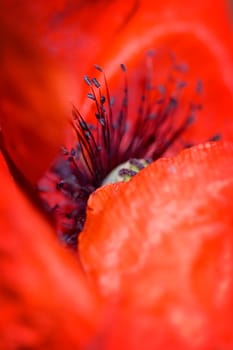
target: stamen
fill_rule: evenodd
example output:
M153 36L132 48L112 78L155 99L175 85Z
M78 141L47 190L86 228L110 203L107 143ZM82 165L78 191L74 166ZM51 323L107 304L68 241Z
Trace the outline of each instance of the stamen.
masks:
M87 97L95 107L94 117L95 123L90 125L75 106L72 112L73 118L71 122L77 137L77 144L70 149L62 147L60 156L49 173L46 182L55 183L54 189L61 199L55 203L50 203L49 207L54 208L53 214L57 224L58 235L66 245L76 248L78 235L82 229L85 222L87 201L91 193L104 184L119 181L128 181L151 162L162 156L175 144L179 147L184 147L188 145L181 141L181 137L195 119L196 114L201 108L200 103L194 103L195 98L190 103L182 119L180 114L184 109L180 108L181 104L183 91L188 83L183 79L174 79L169 76L167 84L153 85L150 79L146 79L142 88L141 97L138 102L138 108L133 118L129 118L129 109L130 92L125 64L120 65L123 76L123 95L120 105L116 103L115 98L111 96L104 70L98 65L94 66L103 79L102 85L96 77L91 78L85 75L84 80L89 89ZM177 64L175 58L172 56L172 69L182 75L188 69L186 64ZM202 94L202 83L198 82L194 94ZM41 197L48 200L48 193L42 192Z

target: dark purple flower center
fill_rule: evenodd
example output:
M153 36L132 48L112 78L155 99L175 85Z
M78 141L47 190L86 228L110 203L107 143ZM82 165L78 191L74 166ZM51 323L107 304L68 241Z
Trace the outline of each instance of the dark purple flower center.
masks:
M85 222L87 202L90 194L103 184L104 180L113 169L128 161L140 166L140 160L154 161L164 155L172 147L184 148L188 145L181 138L187 128L194 120L196 113L201 107L199 103L190 102L183 116L179 116L182 99L182 95L187 83L180 79L176 78L172 80L172 89L165 86L153 86L151 81L146 80L141 89L141 97L134 103L137 107L134 117L129 119L129 108L130 90L127 80L127 74L125 66L121 65L124 78L123 95L120 103L115 103L110 93L105 74L101 67L95 66L98 73L102 75L103 85L95 78L85 76L84 80L89 89L87 97L95 107L93 118L93 123L88 123L76 107L73 107L73 113L72 125L77 135L77 143L70 149L62 147L61 152L46 178L53 184L53 189L45 187L45 178L41 181L39 186L40 194L44 201L46 210L52 214L55 220L58 235L69 247L76 248L78 235L83 228ZM123 167L118 170L123 181L125 175L132 176L138 172ZM173 62L171 71L182 71L182 67ZM61 199L51 201L48 194L52 191ZM194 94L200 94L202 84L198 83Z

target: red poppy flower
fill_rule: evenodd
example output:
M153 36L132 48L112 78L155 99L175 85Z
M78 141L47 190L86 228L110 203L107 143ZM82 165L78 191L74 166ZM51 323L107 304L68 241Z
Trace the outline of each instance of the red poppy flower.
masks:
M182 0L131 2L113 1L81 2L63 1L27 5L26 0L19 8L13 0L1 5L1 41L3 45L1 125L1 165L0 306L0 347L4 349L28 348L33 349L99 348L114 349L193 349L233 348L232 328L233 248L231 208L233 164L232 130L233 88L231 77L233 69L231 30L225 5L220 0L215 3L196 1L188 4ZM91 195L88 202L86 223L79 239L78 254L67 251L58 243L54 225L38 204L33 187L52 162L59 146L66 136L66 146L74 145L74 130L68 126L67 102L74 104L79 127L76 131L85 145L86 120L93 121L93 108L84 101L85 87L80 81L83 74L97 74L92 65L97 62L103 66L112 92L121 102L129 91L133 100L127 100L127 121L138 122L134 114L145 82L145 74L150 73L150 82L157 86L161 83L172 95L177 79L164 86L171 71L169 52L173 58L172 63L183 77L183 62L189 66L184 76L189 85L179 97L173 134L167 132L167 124L161 135L170 135L170 139L163 141L161 154L175 152L177 147L169 148L178 134L189 103L204 106L196 122L182 132L186 142L204 141L218 133L229 142L206 143L183 151L173 158L163 158L152 163L127 182L103 186ZM84 79L91 90L93 86L99 91L98 81L104 81L102 69L97 66L98 80ZM119 88L122 80L118 67L122 62L127 66L127 87ZM199 78L203 81L204 93L196 102L194 84ZM88 155L94 171L96 158L88 153L89 141L81 154L84 159ZM127 146L132 145L133 131L125 136ZM102 95L96 107L101 110L105 102ZM144 56L153 49L158 50L155 56ZM101 125L106 122L101 113L97 117ZM162 108L172 107L164 99ZM89 91L90 100L97 101Z

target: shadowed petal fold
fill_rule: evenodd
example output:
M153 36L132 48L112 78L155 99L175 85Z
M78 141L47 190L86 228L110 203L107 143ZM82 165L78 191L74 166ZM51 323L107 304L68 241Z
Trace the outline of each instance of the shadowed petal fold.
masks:
M10 177L6 165L1 156L0 163L1 172L0 187L1 196L0 207L0 269L1 273L0 286L0 329L1 349L17 349L21 348L40 349L77 348L91 342L99 319L97 298L92 292L84 279L78 260L73 257L59 245L51 228L24 197L17 188Z

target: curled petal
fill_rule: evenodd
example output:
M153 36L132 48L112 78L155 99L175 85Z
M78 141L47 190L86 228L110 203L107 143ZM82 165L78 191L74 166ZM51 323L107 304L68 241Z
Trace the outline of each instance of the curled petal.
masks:
M28 348L33 349L47 348L51 349L66 348L79 348L88 342L92 342L92 337L98 318L98 304L96 296L92 294L84 280L79 263L68 254L57 242L53 230L28 202L19 191L11 179L2 156L0 162L1 173L0 190L1 194L0 209L0 269L1 273L0 286L0 330L1 348L8 349Z
M185 151L175 158L159 160L143 170L129 182L106 186L94 193L89 201L89 208L85 228L80 237L80 248L81 260L87 272L100 289L105 297L117 299L117 320L114 324L110 333L111 342L124 339L127 333L128 348L140 349L142 340L146 349L201 349L209 350L217 346L223 349L230 349L233 345L232 313L233 307L233 229L232 206L233 184L233 144L208 143Z

